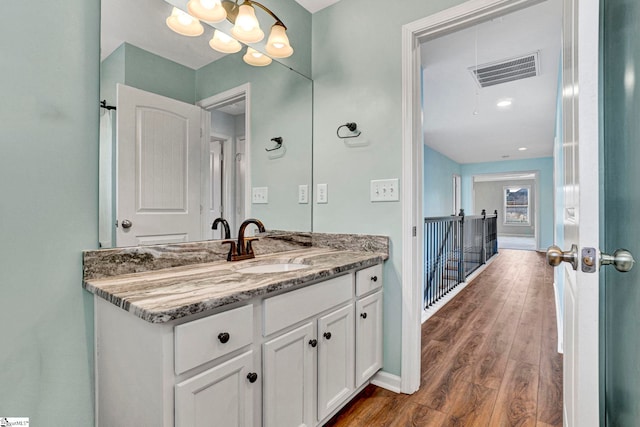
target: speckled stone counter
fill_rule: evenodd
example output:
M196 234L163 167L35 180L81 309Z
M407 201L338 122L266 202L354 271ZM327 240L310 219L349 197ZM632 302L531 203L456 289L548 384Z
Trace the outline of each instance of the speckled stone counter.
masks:
M229 245L222 245L220 240L198 242L141 246L85 251L83 255L84 281L125 274L150 271L167 268L226 260ZM389 240L388 236L276 231L269 231L260 235L258 241L253 242L254 251L258 255L272 254L305 248L328 248L343 250L373 252L389 254Z
M388 249L374 244L368 251L340 250L324 247L310 247L261 255L252 260L233 262L219 261L181 266L98 278L87 277L85 267L85 289L123 309L151 323L163 323L226 305L283 290L302 286L354 269L364 268L380 263L388 258L388 252L383 250L376 252L370 249L377 248ZM243 273L238 270L249 266L273 263L294 263L305 264L310 267L295 271L272 273Z

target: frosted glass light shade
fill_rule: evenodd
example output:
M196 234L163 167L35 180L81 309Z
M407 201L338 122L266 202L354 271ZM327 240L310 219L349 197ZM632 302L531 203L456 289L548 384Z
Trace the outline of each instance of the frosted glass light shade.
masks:
M222 6L220 0L190 0L187 5L187 8L190 14L195 17L204 21L216 23L224 20L227 16L226 11Z
M216 29L212 38L209 42L210 47L215 50L224 53L235 53L240 51L242 47L240 43L236 40L224 33Z
M293 49L290 45L288 37L287 38L285 27L277 22L272 27L266 46L266 50L269 55L276 58L285 58L291 56L293 53Z
M254 66L266 66L273 62L271 58L261 53L250 47L248 47L245 55L243 56L243 60L248 64Z
M175 7L174 7L170 16L166 19L166 23L169 28L175 32L182 35L193 37L201 35L205 30L199 21L183 11Z
M233 37L242 42L247 43L255 43L261 41L264 37L264 32L260 29L258 21L255 15L255 11L253 7L243 3L239 8L238 15L236 19L235 24L231 31Z

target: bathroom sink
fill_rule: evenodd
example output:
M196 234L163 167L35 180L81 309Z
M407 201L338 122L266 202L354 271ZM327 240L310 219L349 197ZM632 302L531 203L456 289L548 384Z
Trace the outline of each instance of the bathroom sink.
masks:
M309 265L297 263L272 263L268 264L253 265L235 270L240 273L254 273L252 274L268 273L289 272L304 269L310 267Z

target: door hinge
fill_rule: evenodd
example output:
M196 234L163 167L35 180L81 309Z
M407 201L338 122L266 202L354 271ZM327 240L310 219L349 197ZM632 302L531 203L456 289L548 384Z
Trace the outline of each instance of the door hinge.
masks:
M417 235L417 228L418 227L414 226L412 228L412 233L413 237L416 237Z
M200 128L200 136L202 139L204 132L203 128Z

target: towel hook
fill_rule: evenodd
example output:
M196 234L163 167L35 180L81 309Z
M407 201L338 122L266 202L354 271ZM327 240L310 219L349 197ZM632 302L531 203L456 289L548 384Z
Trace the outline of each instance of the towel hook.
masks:
M345 124L338 127L336 132L338 137L342 139L353 138L360 136L361 132L357 128L357 124L354 122L349 122ZM346 127L349 131L355 133L352 135L345 135L347 136L340 135L340 129L344 127Z
M270 152L270 151L274 151L282 147L283 139L282 137L275 137L270 139L277 144L274 148L269 149L265 148L265 151Z

